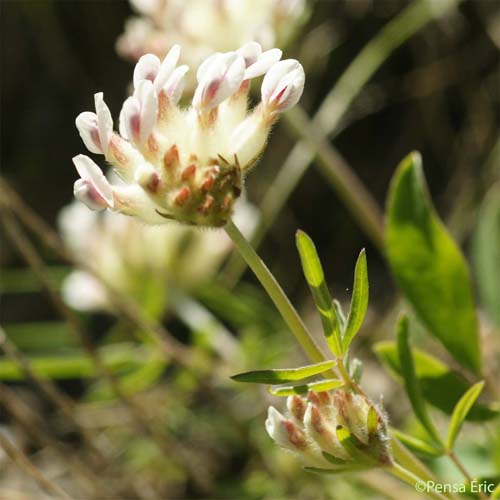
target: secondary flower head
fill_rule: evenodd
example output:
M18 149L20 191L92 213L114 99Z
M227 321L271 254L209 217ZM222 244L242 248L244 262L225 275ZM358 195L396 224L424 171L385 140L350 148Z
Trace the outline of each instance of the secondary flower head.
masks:
M180 293L188 293L211 278L232 247L232 242L224 232L197 229L177 224L157 226L147 225L136 219L108 212L89 211L82 203L75 201L62 209L58 219L59 230L64 242L78 260L92 266L106 283L142 301L146 300L148 309L152 306L151 297L155 297L153 302L159 313ZM62 288L63 297L68 305L78 310L113 310L113 303L105 286L91 274L82 270L74 270L65 278ZM257 209L243 199L238 202L235 212L235 220L246 236L250 237L258 219Z
M132 5L142 17L132 17L127 21L124 32L117 41L117 49L120 54L136 62L143 54L152 53L162 59L175 43L180 43L184 47L182 62L192 66L198 66L202 60L215 51L225 52L236 48L249 41L258 41L266 50L275 46L285 47L305 17L306 7L306 0L131 0ZM194 78L188 78L188 87L193 88L196 83Z
M257 42L250 42L236 51L211 55L199 67L196 74L198 84L190 106L184 109L179 106L188 66L178 65L180 46L174 46L162 62L152 53L139 58L133 74L134 92L124 102L120 113L119 134L113 130L113 118L100 92L95 95L95 112L83 112L76 118L76 124L85 145L90 152L103 155L121 179L121 183L110 183L96 164L88 156L78 155L72 159L81 178L74 185L75 197L93 210L108 209L139 218L146 222L155 224L173 220L192 225L223 226L232 214L234 203L241 193L244 175L256 161L264 149L271 126L282 112L296 104L302 94L305 76L302 66L295 60L281 60L280 49L263 50ZM248 110L247 97L251 79L263 75L262 100L253 110Z
M384 414L363 397L343 390L337 390L332 394L328 392L310 392L306 399L297 395L287 397L288 418L283 415L273 407L270 407L265 425L269 435L279 446L299 456L308 467L348 470L379 466L390 465L392 460L387 441L387 423Z

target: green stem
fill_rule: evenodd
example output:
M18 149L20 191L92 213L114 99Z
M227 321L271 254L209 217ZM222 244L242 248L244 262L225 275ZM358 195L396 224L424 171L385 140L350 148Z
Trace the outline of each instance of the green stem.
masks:
M325 361L325 357L317 345L298 314L296 310L272 274L250 244L241 233L231 220L230 220L225 227L226 232L232 240L243 258L259 280L297 340L311 360L315 363Z
M434 500L446 500L447 497L437 492L433 491L432 487L427 488L427 483L420 478L398 464L394 464L394 465L387 469L387 472L398 478L407 484L413 487L417 492L424 493L430 498ZM418 489L421 487L423 489Z

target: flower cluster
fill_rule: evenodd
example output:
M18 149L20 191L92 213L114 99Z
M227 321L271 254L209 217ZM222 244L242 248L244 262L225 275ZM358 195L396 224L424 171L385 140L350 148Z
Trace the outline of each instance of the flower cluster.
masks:
M233 50L249 41L257 41L266 49L276 46L284 47L290 39L305 15L305 0L131 0L132 5L141 16L132 17L127 21L124 32L117 41L117 51L124 56L136 62L143 54L153 53L162 59L174 44L179 43L184 47L182 62L195 67L212 52ZM188 79L188 87L195 86L195 79Z
M342 390L337 390L331 394L327 392L309 392L307 400L297 395L287 397L288 419L273 407L269 407L266 429L271 438L281 447L292 452L300 457L306 465L318 468L345 470L368 467L391 465L392 459L388 446L386 417L383 412L362 396Z
M79 260L92 266L106 283L142 301L153 293L160 313L171 303L171 293L187 293L212 277L223 260L232 248L232 242L224 232L202 231L177 224L157 226L146 225L134 218L108 212L100 213L88 210L84 205L75 201L62 209L58 219L60 233L65 244ZM113 311L112 302L104 285L88 272L74 269L65 279L62 286L62 294L66 303L75 309L87 311L100 310ZM258 221L258 210L242 198L235 209L235 221L246 236L250 237Z
M142 56L135 67L133 78L134 92L124 103L120 114L119 133L114 132L111 113L100 92L95 95L95 112L83 112L76 118L76 124L85 145L91 153L102 154L120 178L120 182L111 184L96 164L87 156L79 155L72 159L80 176L74 187L75 197L94 210L108 209L136 217L153 224L174 220L187 224L216 227L224 225L232 214L234 202L241 194L243 176L257 160L265 145L271 127L281 112L296 104L302 94L305 77L302 66L295 60L281 60L280 49L263 50L257 42L250 42L234 52L216 53L207 58L199 67L196 74L198 84L190 106L184 110L178 106L188 66L178 65L180 46L174 46L162 62L152 53ZM248 112L248 93L251 79L263 75L261 102Z

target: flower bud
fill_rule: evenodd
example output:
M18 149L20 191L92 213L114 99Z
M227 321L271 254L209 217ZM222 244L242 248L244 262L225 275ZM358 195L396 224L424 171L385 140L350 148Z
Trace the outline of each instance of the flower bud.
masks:
M296 60L291 59L278 62L271 67L264 78L261 90L264 108L267 113L272 114L285 111L296 104L302 95L305 81L305 75L302 65Z
M389 465L392 461L387 442L387 426L384 414L363 397L343 390L338 390L333 393L333 397L327 392L310 392L307 398L309 402L298 396L290 396L286 403L292 419L288 420L271 406L265 428L278 445L288 449L298 450L306 462L317 464L320 456L324 461L323 466L339 466L368 467ZM288 431L289 427L302 438L299 443L306 442L303 447L292 445Z

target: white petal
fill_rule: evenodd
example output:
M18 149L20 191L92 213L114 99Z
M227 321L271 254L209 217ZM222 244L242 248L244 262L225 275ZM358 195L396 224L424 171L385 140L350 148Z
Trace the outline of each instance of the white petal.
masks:
M193 100L193 104L196 109L200 110L201 108L210 109L214 108L237 91L242 83L245 69L245 63L243 57L235 52L229 52L207 60L212 60L209 66L203 69L202 74L202 78L196 90Z
M260 44L254 41L252 41L247 43L240 48L236 52L244 58L246 67L248 67L256 62L262 53L262 48Z
M155 79L154 80L154 87L157 92L163 87L172 74L178 62L180 56L180 52L181 48L180 45L174 45L170 50L159 67L159 69Z
M304 71L300 63L295 60L284 60L277 63L271 67L264 78L261 89L262 95L262 101L265 107L269 106L277 108L279 111L283 111L296 104L300 98L303 90L305 79Z
M139 136L139 140L142 145L149 137L156 123L158 110L158 99L153 84L148 80L144 80L139 83L137 90L140 102L140 115Z
M177 104L181 97L185 86L185 76L189 68L187 65L182 65L175 69L175 70L165 84L164 89L169 99L172 104Z
M97 123L97 117L95 113L91 112L82 112L77 117L75 121L76 126L85 145L90 152L98 154L103 154L100 142Z
M252 65L248 66L245 72L244 78L247 79L255 78L264 74L275 64L281 59L282 53L280 49L275 48L267 51L261 54L258 58Z
M139 101L136 97L132 96L125 100L120 115L120 126L122 126L126 132L126 137L131 141L139 139L140 119L140 108L141 106Z
M286 420L282 414L273 407L271 406L268 410L268 415L265 424L266 430L270 437L280 446L287 448L292 448L292 447L289 441L289 436L283 424Z
M203 80L205 75L210 67L214 62L216 60L223 54L219 52L213 54L207 58L199 65L196 76L197 80L199 83Z
M124 107L122 107L119 117L119 132L121 136L125 139L130 139L128 135L124 110Z
M88 185L90 185L107 204L112 209L114 200L113 197L113 192L111 186L100 168L88 157L84 155L78 155L73 158L73 162L79 175L83 181L87 181ZM84 184L80 183L78 187L82 188Z
M112 137L113 131L113 122L110 110L103 100L103 93L101 92L94 95L95 103L100 143L102 149L105 155L109 147L109 143Z
M154 81L158 74L160 66L160 61L158 57L152 54L144 54L138 61L134 69L133 80L134 88L137 88L141 80L148 80L152 82Z

